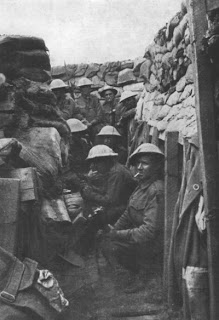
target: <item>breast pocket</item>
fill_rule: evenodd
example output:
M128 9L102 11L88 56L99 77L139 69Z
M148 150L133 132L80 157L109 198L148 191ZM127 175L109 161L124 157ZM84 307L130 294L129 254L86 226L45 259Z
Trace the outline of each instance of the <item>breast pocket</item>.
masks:
M137 226L141 224L142 224L144 213L146 205L146 200L137 200L132 199L134 200L130 203L130 211L129 209L130 215L134 225Z

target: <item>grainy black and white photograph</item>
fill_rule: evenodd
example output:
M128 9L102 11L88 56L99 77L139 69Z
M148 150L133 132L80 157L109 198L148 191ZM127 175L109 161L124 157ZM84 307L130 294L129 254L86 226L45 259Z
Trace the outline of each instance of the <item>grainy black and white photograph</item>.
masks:
M0 0L0 27L0 320L219 320L219 312L219 0Z

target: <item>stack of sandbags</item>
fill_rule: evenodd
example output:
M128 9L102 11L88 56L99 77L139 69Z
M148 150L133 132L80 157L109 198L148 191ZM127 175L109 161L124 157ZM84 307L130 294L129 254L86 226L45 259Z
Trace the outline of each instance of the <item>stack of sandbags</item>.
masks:
M7 36L3 35L5 36L0 36L0 72L4 73L8 79L14 79L18 78L22 76L28 79L35 81L41 82L45 82L50 79L51 76L50 71L51 69L49 56L47 52L48 50L45 45L44 40L40 38L23 36Z
M87 64L83 63L79 64L67 64L64 66L58 66L52 67L52 78L59 78L71 84L76 87L79 80L84 77L88 78L93 82L92 89L97 91L93 93L98 95L97 90L106 85L114 86L117 87L119 93L124 90L124 86L130 85L129 86L129 90L132 90L131 86L133 83L133 88L135 92L137 87L141 92L143 88L142 85L138 85L138 83L143 83L144 79L139 77L139 72L141 64L146 60L143 58L137 58L134 60L126 60L120 61L106 62L102 64L94 63Z
M170 21L165 28L161 29L156 36L153 43L146 48L144 60L138 68L139 72L139 77L143 78L145 83L143 92L138 102L136 113L136 119L146 121L150 126L157 127L161 134L167 131L179 131L183 137L189 137L197 130L196 123L196 116L193 77L193 69L192 60L193 50L190 41L190 35L188 23L188 15L184 4L182 10L175 15Z

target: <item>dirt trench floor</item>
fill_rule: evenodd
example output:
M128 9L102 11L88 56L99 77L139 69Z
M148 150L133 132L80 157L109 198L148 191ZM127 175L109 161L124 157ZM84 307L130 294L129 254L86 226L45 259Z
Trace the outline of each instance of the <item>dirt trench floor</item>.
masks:
M65 313L61 315L59 320L147 320L182 320L182 315L177 312L170 311L162 301L162 284L160 275L154 274L149 280L145 289L137 293L128 294L124 293L124 285L122 279L118 279L107 264L104 258L101 255L98 260L98 265L94 254L89 256L85 260L85 264L84 268L64 266L61 271L56 275L70 304L69 308Z

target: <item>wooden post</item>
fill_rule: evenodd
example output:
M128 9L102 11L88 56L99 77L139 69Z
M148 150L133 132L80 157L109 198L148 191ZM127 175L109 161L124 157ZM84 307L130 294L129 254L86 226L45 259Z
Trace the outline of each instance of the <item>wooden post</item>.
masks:
M165 206L164 229L164 257L163 276L163 280L164 298L167 299L167 285L168 263L168 259L170 246L172 225L173 222L174 210L178 195L178 170L179 172L178 163L178 132L166 132L165 149Z
M206 13L207 9L205 0L190 0L188 9L191 34L194 51L193 59L194 73L195 93L198 128L200 148L201 166L202 173L205 210L207 221L207 235L208 257L209 284L210 302L210 320L219 320L219 258L218 247L219 239L218 222L219 218L218 191L218 159L215 134L215 121L213 92L212 69L209 58L202 50L202 40L208 27Z

